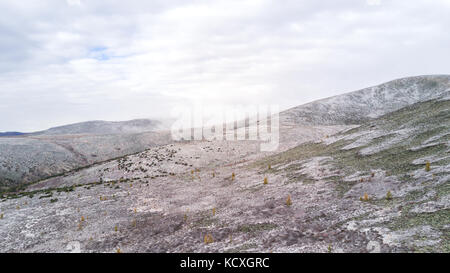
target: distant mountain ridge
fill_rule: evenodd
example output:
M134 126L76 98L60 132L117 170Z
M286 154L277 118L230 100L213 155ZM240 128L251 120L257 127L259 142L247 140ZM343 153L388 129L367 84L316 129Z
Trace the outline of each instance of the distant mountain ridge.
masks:
M377 117L415 103L448 96L450 92L450 75L433 75L429 76L420 76L404 78L395 80L372 87L319 100L289 109L280 113L280 122L286 124L309 125L333 125L358 124Z
M26 133L18 132L0 132L0 137L5 136L16 136L23 135Z
M82 134L90 134L103 135L131 133L140 133L159 130L168 128L162 122L157 120L143 119L133 119L135 120L123 121L103 121L99 120L93 121L82 122L61 126L51 128L46 130L33 133L33 135L59 135Z

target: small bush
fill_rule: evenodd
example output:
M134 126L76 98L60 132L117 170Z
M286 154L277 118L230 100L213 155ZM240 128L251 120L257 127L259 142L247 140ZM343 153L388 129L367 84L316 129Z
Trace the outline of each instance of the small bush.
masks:
M392 194L389 190L386 195L386 200L392 200L393 198Z
M213 238L211 234L206 234L204 237L204 243L207 244L213 243Z
M292 204L291 197L289 194L286 201L286 205L288 206L291 206Z
M233 182L235 179L235 173L233 171L231 179Z
M360 201L362 201L366 202L370 200L368 194L366 193L365 192L363 197L360 197Z
M426 162L425 171L428 172L431 170L430 162Z
M263 184L266 184L264 185L268 184L268 178L266 177L265 176Z

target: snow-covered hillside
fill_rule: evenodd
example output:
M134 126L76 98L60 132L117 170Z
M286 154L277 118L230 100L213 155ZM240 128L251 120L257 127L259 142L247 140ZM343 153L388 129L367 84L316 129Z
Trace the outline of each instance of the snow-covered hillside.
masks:
M376 86L316 101L289 109L281 113L280 118L280 122L286 124L317 125L327 125L360 124L363 122L412 104L441 97L449 96L450 90L450 75L434 75L430 76L422 76L412 77L395 80Z

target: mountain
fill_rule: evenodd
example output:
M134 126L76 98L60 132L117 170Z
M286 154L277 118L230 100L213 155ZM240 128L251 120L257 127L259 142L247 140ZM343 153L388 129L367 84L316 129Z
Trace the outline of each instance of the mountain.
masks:
M139 133L159 130L168 129L168 127L160 121L156 120L144 119L134 119L136 120L122 121L118 122L112 121L91 121L83 122L51 128L47 130L39 132L33 133L36 135L61 135L84 134L95 134L99 135L114 134L135 133Z
M23 135L26 133L16 132L0 132L0 137L7 136L16 136Z
M134 120L118 122L98 121L91 121L67 125L53 128L43 131L26 134L5 135L0 138L0 191L16 189L21 186L38 180L67 172L114 158L143 151L155 145L166 144L171 141L168 131L163 130L169 127L170 121L162 121L142 119Z
M270 154L259 152L258 143L249 141L198 141L173 143L151 147L147 150L45 180L27 187L21 193L5 195L0 202L3 215L0 225L0 251L5 252L62 252L74 250L74 245L82 252L208 252L450 252L450 192L450 101L448 96L421 101L364 121L332 135L313 135L291 149ZM298 134L289 137L299 139Z
M164 145L172 142L169 131L163 131L169 128L170 121L140 119L128 121L115 122L105 121L90 121L51 128L47 130L30 134L0 138L0 189L14 188L47 177L69 172L76 169L129 154L140 152L156 145ZM373 87L320 100L286 110L280 113L280 146L278 152L291 148L305 141L333 134L350 126L358 125L417 102L438 98L448 97L450 90L450 76L446 75L412 77L396 80Z
M364 122L415 103L441 97L449 96L450 92L450 75L433 75L429 76L423 76L411 77L395 80L376 86L356 91L319 100L292 108L280 113L280 122L286 124L309 125L327 125L360 124Z

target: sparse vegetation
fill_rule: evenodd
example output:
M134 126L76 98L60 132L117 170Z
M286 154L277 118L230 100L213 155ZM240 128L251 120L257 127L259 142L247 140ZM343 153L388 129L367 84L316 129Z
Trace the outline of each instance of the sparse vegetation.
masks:
M237 230L237 231L247 233L253 233L271 230L276 228L278 227L276 224L272 223L259 223L257 224L248 224L239 226L239 227Z

